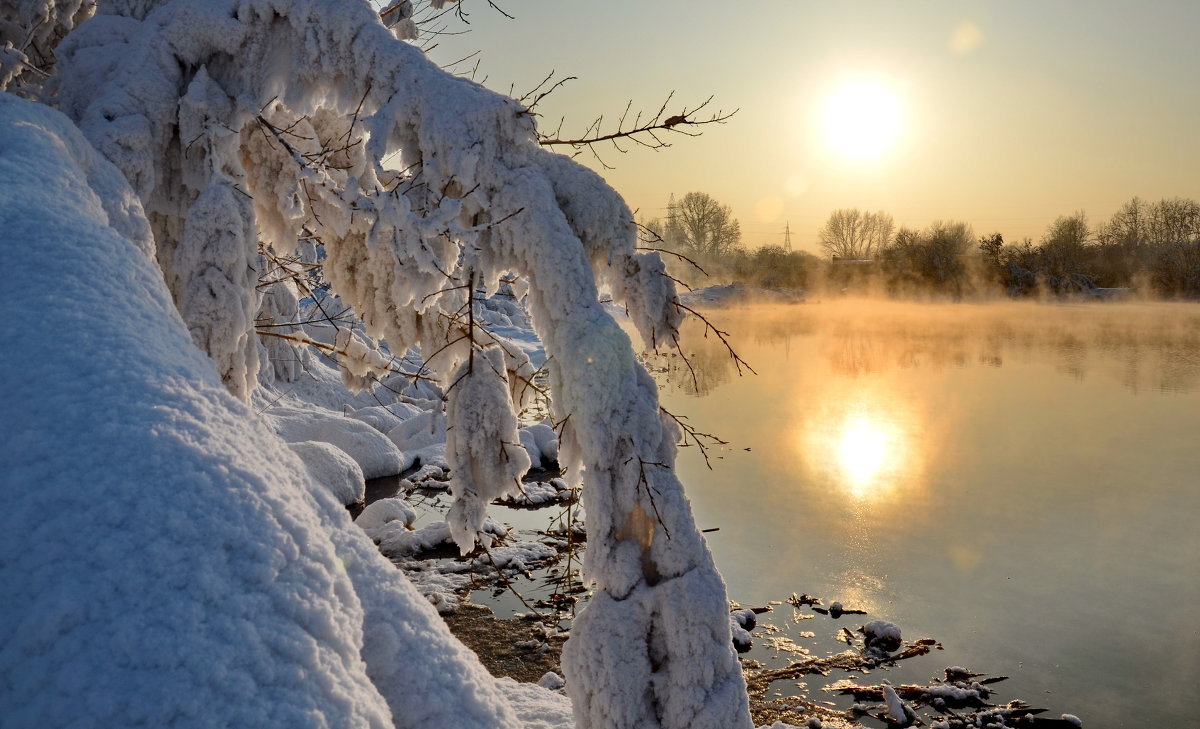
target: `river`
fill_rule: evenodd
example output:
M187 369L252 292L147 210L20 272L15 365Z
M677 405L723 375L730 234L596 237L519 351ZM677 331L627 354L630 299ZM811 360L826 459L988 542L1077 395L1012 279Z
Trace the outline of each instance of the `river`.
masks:
M710 447L711 470L695 447L682 450L678 466L701 528L719 528L707 536L732 598L758 606L803 591L902 625L907 637L932 636L946 644L945 663L1012 677L1005 692L1037 705L1081 715L1088 727L1195 726L1200 714L1200 342L1200 304L921 304L841 301L712 310L706 312L757 374L739 371L717 338L693 321L682 337L692 370L677 357L651 358L665 408L729 443Z

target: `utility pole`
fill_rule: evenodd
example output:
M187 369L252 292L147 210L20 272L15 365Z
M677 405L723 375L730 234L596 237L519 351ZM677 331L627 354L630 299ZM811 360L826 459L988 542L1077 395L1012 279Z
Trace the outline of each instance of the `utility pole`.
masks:
M785 252L791 252L792 249L791 244L790 221L785 225L785 229L784 233L785 237L783 247Z

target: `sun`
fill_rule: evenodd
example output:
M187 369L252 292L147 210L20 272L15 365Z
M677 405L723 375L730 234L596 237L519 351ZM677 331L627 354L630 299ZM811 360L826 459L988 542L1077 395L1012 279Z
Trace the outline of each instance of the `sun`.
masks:
M844 160L856 162L870 162L879 160L895 146L902 129L902 105L896 92L883 83L865 80L846 81L838 86L824 105L824 139L829 148Z

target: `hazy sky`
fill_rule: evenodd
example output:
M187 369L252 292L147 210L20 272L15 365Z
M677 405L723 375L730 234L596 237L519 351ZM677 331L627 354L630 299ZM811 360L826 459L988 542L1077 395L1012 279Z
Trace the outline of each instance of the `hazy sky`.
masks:
M464 0L473 32L440 39L432 57L444 63L480 50L478 75L493 89L521 94L551 72L580 77L541 103L542 129L553 129L565 115L564 134L579 133L599 114L615 118L631 98L635 108L655 110L669 91L676 91L670 115L715 94L714 106L739 112L724 126L707 126L701 138L674 137L674 146L663 151L598 149L613 170L598 170L645 219L663 215L669 194L701 190L732 206L748 247L782 243L785 224L790 223L794 247L815 250L815 232L833 208L885 209L899 224L919 228L936 219L967 220L979 234L1001 231L1010 242L1026 236L1038 239L1055 216L1082 209L1098 224L1129 198L1200 197L1200 0L1157 0L1151 3L1112 0L876 1L866 2L771 0L740 4L707 0L495 1L517 19L506 20L480 0ZM578 158L599 169L590 154ZM872 120L854 123L846 114ZM470 71L475 58L457 68Z

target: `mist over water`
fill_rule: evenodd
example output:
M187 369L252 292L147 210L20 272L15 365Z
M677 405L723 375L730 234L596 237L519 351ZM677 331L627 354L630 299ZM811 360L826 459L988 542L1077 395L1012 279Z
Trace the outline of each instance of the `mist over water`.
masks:
M1193 613L1200 600L1200 488L1200 305L1152 303L1060 305L1026 303L914 304L869 300L707 311L759 375L740 375L719 341L692 323L683 337L696 379L678 357L651 358L666 408L728 441L710 472L693 448L682 453L679 466L702 528L721 528L707 536L734 600L761 605L806 591L899 623L909 637L932 636L948 648L934 660L1013 677L1005 691L1039 706L1079 714L1090 727L1186 726L1200 710L1200 636Z

